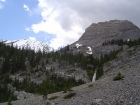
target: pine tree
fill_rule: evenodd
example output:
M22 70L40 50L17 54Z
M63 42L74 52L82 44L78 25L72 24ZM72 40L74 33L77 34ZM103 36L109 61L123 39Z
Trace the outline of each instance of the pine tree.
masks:
M10 97L9 97L7 105L12 105L11 101L12 102L11 94Z

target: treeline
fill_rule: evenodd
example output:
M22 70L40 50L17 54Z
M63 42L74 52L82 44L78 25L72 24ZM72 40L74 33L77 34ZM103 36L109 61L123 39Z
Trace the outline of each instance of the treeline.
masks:
M19 80L15 78L15 80L13 80L8 76L4 79L2 83L5 85L10 83L13 86L11 87L15 87L17 91L21 91L22 90L29 93L36 93L42 95L47 96L47 94L48 94L61 91L65 91L71 88L72 87L80 85L84 83L84 81L80 80L82 79L76 81L74 77L67 78L67 79L63 77L58 76L55 74L51 75L49 75L48 71L46 74L46 79L40 84L36 84L36 83L31 81L29 77L24 78L23 81L19 81ZM2 101L7 101L8 97L9 96L13 94L10 90L6 87L4 87L2 91L3 91L1 95L1 96L5 97L5 99L5 100ZM12 100L14 100L17 98L13 97ZM7 94L4 94L5 93Z
M0 103L8 101L9 99L13 100L13 101L17 99L15 95L14 97L13 91L8 88L9 85L8 84L12 82L11 78L10 80L8 75L3 75L5 76L0 76Z
M26 63L29 62L31 66L32 67L36 67L36 65L38 65L41 58L43 58L44 55L45 57L45 52L38 51L36 54L34 50L22 48L21 50L20 48L18 49L17 47L9 46L5 45L4 43L0 42L0 74L4 74L9 72L12 73L16 72L20 70L26 70Z
M130 47L140 45L140 38L136 39L138 40L134 39L134 40L129 39L124 41L123 39L116 40L112 39L114 40L110 40L103 42L102 46L103 44L103 46L108 45L116 45L120 46L127 45Z
M56 62L57 60L60 65L60 69L62 64L62 66L67 65L72 65L78 67L80 67L86 70L88 75L91 80L92 80L92 77L96 69L97 71L97 76L96 76L97 78L96 79L100 78L103 74L103 67L102 69L103 64L116 58L118 53L124 49L120 48L121 49L111 51L109 54L104 54L106 55L100 54L102 55L98 58L93 56L94 55L89 55L85 56L81 53L76 53L74 54L69 51L69 46L66 46L66 47L59 50L60 51L52 52L47 54L47 58L49 58L54 59L52 60ZM88 67L88 65L92 65L94 67L89 68L91 67Z
M2 85L10 84L18 90L23 90L27 92L41 94L46 95L50 93L61 91L65 91L74 86L76 86L84 83L84 81L80 80L76 81L75 78L68 78L60 77L56 75L52 75L51 76L49 72L46 73L46 78L41 84L37 84L33 82L31 82L29 77L24 78L23 82L18 80L19 79L12 80L8 77L4 75L14 73L20 70L21 71L25 71L26 69L26 63L28 62L33 70L37 70L37 71L41 69L37 67L39 66L43 67L47 64L52 64L52 62L56 62L59 63L59 68L69 65L73 65L75 67L80 67L86 70L89 77L91 80L95 70L97 70L97 74L96 79L99 79L103 74L103 64L107 62L116 58L116 56L122 49L112 51L108 54L102 55L102 53L100 58L97 58L92 55L89 55L85 56L81 53L76 53L74 54L70 52L69 47L70 46L67 46L57 51L48 53L42 52L41 51L35 52L34 50L22 48L23 49L19 49L15 47L11 46L7 46L1 42L0 43L0 76L1 74L2 78L0 81ZM0 90L4 89L5 89L5 91L3 90L3 94L0 96L7 97L5 100L6 102L8 99L8 97L11 97L10 94L12 95L12 91L8 90L8 88L4 87ZM87 66L92 64L92 67ZM16 99L13 96L12 100Z

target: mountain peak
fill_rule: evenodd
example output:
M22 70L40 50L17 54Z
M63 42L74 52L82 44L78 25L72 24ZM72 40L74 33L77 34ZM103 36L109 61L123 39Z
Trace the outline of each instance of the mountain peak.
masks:
M6 40L7 41L1 41L3 42L7 45L11 45L9 46L13 45L14 47L21 48L30 49L35 51L35 52L39 51L39 50L43 52L43 51L48 52L53 51L53 47L52 49L47 43L35 40L37 39L33 37L28 38L30 39L22 39L10 41Z
M95 51L96 48L96 51L98 47L98 54L100 54L102 50L108 50L103 48L101 49L99 48L103 47L102 44L106 41L117 40L121 39L125 41L126 40L132 39L130 40L132 40L140 38L140 29L135 25L131 22L127 20L111 20L109 21L101 22L97 23L93 23L87 28L83 34L79 39L79 40L69 46L72 48L74 48L75 47L77 43L81 45L86 46L86 47L89 46Z

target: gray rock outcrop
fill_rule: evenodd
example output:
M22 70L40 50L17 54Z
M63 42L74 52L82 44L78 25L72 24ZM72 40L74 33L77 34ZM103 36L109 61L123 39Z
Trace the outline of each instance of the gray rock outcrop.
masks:
M125 40L129 40L132 39L132 40L140 38L140 29L135 25L131 22L127 20L112 20L110 21L102 22L96 23L98 24L93 23L87 28L83 34L79 39L79 40L70 45L70 49L72 49L74 53L77 52L87 53L87 51L85 51L85 47L86 49L89 45L90 46L92 50L92 54L95 56L100 56L101 53L105 54L111 51L112 50L120 48L116 45L112 46L102 46L103 42L108 41L121 39ZM80 47L76 48L77 43L78 45L79 43Z
M84 34L80 37L78 41L74 43L79 43L85 45L95 46L101 44L106 40L117 39L121 39L125 40L130 39L135 39L140 38L140 29L131 22L126 20L113 20L109 21L103 22L96 23L98 24L93 23L86 29Z

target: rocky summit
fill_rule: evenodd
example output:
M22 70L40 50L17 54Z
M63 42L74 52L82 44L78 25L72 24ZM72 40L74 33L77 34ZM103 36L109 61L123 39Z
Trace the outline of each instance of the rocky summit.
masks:
M103 42L112 40L116 40L120 39L127 40L129 41L130 39L132 40L140 38L140 31L139 27L138 27L131 22L127 20L109 20L111 21L102 22L96 23L98 24L93 23L87 28L83 34L79 39L79 40L70 45L71 49L75 50L73 51L76 52L78 51L85 52L82 50L86 48L88 51L88 48L87 47L90 46L92 50L92 54L96 56L100 56L100 53L106 53L110 52L112 50L119 48L118 46L108 46L107 48L102 46ZM80 50L76 50L74 49L77 44L82 46L79 47ZM87 51L86 52L84 53L87 53ZM108 52L107 51L108 49Z
M131 39L138 39L140 36L140 29L131 22L127 20L113 20L109 21L103 22L96 23L98 24L93 23L87 28L83 34L79 39L79 40L74 43L84 44L82 45L96 46L103 43L106 40L110 40L115 39L113 40L120 39L126 40Z

